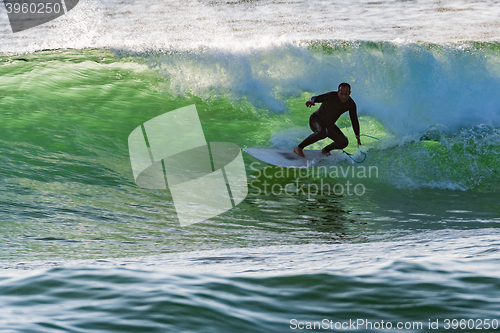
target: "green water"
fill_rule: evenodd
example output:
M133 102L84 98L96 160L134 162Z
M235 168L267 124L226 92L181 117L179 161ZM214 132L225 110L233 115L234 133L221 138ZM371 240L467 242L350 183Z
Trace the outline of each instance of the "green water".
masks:
M0 57L0 196L1 264L0 297L4 311L0 318L0 328L12 332L279 332L292 331L290 319L303 322L356 320L422 322L423 328L404 331L427 331L430 320L438 320L443 331L446 319L499 319L498 230L500 215L498 190L499 132L495 126L468 123L457 130L432 127L420 129L426 115L414 114L416 127L401 136L381 110L392 105L367 105L357 89L362 133L381 139L362 138L367 160L358 166L339 152L327 169L285 175L244 153L249 189L248 197L233 209L204 222L181 228L169 190L145 190L134 183L127 142L129 134L143 122L173 110L195 103L207 142L231 142L243 147L292 148L308 134L307 122L311 111L303 102L323 87L304 84L300 89L292 79L277 87L273 96L251 92L275 83L258 81L259 69L266 68L278 78L271 51L267 53L267 67L254 67L265 55L250 55L254 77L246 79L256 90L241 90L235 75L218 76L212 85L194 86L168 71L170 62L192 65L194 56L202 68L214 68L213 54L150 55L124 56L104 49L42 51L32 54ZM346 52L334 49L312 54L324 62L331 57L354 61L349 55L355 48ZM338 122L350 140L349 152L357 152L348 116ZM342 194L311 191L324 184L345 186ZM380 50L368 44L363 51L373 62ZM271 108L275 100L283 102L284 110ZM300 189L286 193L280 190L294 185ZM393 117L405 120L407 115L394 113ZM363 168L372 168L373 174L362 173ZM390 90L399 93L395 84Z

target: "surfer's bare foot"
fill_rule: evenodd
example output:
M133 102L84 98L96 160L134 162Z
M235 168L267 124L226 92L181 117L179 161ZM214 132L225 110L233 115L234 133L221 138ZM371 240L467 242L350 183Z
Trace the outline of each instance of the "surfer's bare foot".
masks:
M322 150L322 154L324 154L326 156L330 156L331 155L330 151L327 151L324 147Z
M298 155L304 158L305 158L305 154L303 153L303 149L298 146L294 148L294 152Z

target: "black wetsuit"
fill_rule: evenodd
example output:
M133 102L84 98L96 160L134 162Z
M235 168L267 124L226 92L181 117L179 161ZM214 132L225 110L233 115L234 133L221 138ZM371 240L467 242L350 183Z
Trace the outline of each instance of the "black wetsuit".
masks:
M356 105L352 98L350 98L344 103L341 102L336 91L334 91L314 97L310 99L315 103L321 103L320 108L311 115L310 118L309 124L314 133L307 137L303 142L299 144L299 147L303 149L307 146L318 141L328 137L334 141L334 142L324 148L326 151L330 151L334 149L344 149L348 144L348 139L335 124L335 123L342 114L348 111L350 116L352 125L355 135L359 136L360 132L359 121L358 122Z

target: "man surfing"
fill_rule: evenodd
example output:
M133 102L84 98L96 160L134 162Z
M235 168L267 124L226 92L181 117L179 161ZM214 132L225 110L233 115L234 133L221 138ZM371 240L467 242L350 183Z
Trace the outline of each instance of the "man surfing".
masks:
M307 108L313 106L317 103L321 103L320 108L311 115L309 121L309 126L314 132L298 145L294 148L294 152L305 159L303 151L305 147L328 137L334 142L322 149L324 155L329 156L331 150L345 148L348 144L348 140L344 133L334 124L342 114L349 111L351 122L357 141L358 145L361 145L360 136L360 128L357 113L356 104L350 96L351 92L351 88L349 84L344 82L339 85L338 90L312 97L306 104Z

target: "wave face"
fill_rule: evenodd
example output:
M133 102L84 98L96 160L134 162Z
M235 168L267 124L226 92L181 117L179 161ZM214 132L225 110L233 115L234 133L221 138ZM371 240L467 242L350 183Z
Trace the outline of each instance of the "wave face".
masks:
M498 186L500 98L496 93L500 88L499 45L495 43L464 43L449 45L329 41L301 43L231 52L214 49L191 51L133 53L107 50L49 51L20 56L5 56L1 63L2 78L3 140L33 144L40 149L51 149L54 154L74 152L76 147L92 155L91 151L106 151L120 144L121 173L129 177L125 138L131 128L159 114L191 103L198 104L210 141L225 141L237 143L242 147L272 146L278 148L292 148L309 134L308 118L312 110L305 108L304 103L311 96L334 90L340 82L347 81L353 86L352 96L358 106L362 133L378 139L363 137L363 149L369 152L367 162L380 168L380 182L403 188L429 187L434 188L495 190ZM342 116L338 123L350 139L349 152L356 153L355 141L348 116ZM37 168L36 177L42 179L54 176L49 170L46 175ZM93 171L84 172L79 177L94 177ZM106 138L98 141L90 139L97 136ZM24 98L28 93L33 97L29 101ZM320 142L311 148L322 147Z
M265 113L273 119L285 119L281 129L274 132L269 142L278 148L293 148L309 131L305 128L309 111L302 105L310 96L334 90L340 82L347 81L353 86L352 97L357 103L362 122L362 133L383 139L375 144L373 139L366 139L367 149L377 146L373 162L391 174L383 179L401 187L428 186L455 189L470 189L495 179L499 153L500 97L496 92L500 87L499 46L495 43L465 43L447 46L431 44L355 42L310 42L253 50L249 52L229 52L217 50L205 50L201 52L178 52L147 57L146 62L166 79L170 94L181 97L191 94L205 100L225 98L238 108L260 114ZM348 119L342 119L341 123L354 141Z

